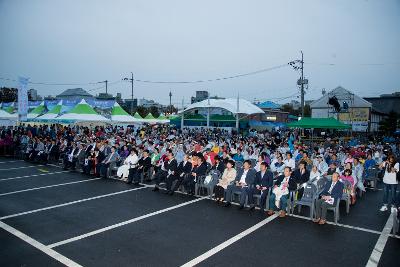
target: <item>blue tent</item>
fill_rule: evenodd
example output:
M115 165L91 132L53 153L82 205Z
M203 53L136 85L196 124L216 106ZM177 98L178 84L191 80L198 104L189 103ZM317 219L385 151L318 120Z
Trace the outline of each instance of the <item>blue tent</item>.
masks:
M278 104L271 101L266 101L258 104L256 105L260 108L269 109L278 109L282 106Z

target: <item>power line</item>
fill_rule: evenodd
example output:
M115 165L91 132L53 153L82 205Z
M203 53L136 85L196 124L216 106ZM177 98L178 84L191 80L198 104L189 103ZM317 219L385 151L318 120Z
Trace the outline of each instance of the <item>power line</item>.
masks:
M88 92L95 91L102 89L103 89L107 86L106 85L102 85L102 86L87 90ZM116 80L118 81L110 82L106 82L108 83L108 87L112 85L114 85L121 82L122 81ZM101 82L104 83L104 82L105 81Z
M82 83L55 83L39 82L28 82L31 84L37 85L41 85L58 86L67 86L84 85L93 85L101 83L105 82L104 81L100 81L98 82Z
M357 66L379 66L396 65L400 65L400 62L384 63L338 63L320 62L304 62L304 64L311 65L330 66L350 65Z
M0 77L0 80L4 80L9 81L18 82L16 80L7 78Z
M285 64L280 65L255 71L231 76L203 80L187 81L158 81L148 80L138 79L134 79L134 81L138 82L147 83L168 84L186 84L201 83L217 81L232 79L246 76L255 75L261 73L266 72L285 67L289 66L286 62Z

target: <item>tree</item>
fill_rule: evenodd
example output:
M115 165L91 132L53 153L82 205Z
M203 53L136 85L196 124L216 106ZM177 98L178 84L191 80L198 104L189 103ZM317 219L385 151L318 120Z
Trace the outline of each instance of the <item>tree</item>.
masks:
M398 124L399 117L397 113L393 111L391 111L388 115L388 117L383 120L378 124L380 125L379 129L387 134L390 134L396 131Z
M158 117L160 114L158 108L155 106L151 106L149 111L154 117Z
M11 88L4 87L0 88L0 96L1 102L12 102L17 101L18 97L18 89L14 88Z
M147 108L146 108L142 106L138 106L136 110L136 111L140 116L144 118L148 113L148 112Z

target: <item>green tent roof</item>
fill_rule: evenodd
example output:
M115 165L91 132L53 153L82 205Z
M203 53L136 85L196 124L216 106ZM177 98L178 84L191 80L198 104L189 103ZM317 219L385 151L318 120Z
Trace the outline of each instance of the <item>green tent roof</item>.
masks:
M155 119L155 117L150 113L148 113L146 117L143 119Z
M15 109L15 103L13 102L10 106L6 107L4 107L4 110L9 113L13 113Z
M305 117L301 119L301 120L287 124L288 127L295 128L306 128L325 129L348 129L352 126L343 123L334 118L311 118Z
M46 113L49 114L60 114L63 106L62 105L62 100L60 100L59 103Z
M44 102L43 101L40 105L33 109L30 113L33 114L42 114L45 110Z
M168 118L162 114L160 114L160 116L156 119L161 120L165 120Z
M111 114L112 116L119 115L125 115L130 116L116 101L115 103L112 110Z
M133 116L134 118L139 119L144 119L138 114L140 113L136 112L135 113Z
M81 114L97 114L97 113L86 101L82 99L83 100L79 103L73 108L68 112L66 113Z

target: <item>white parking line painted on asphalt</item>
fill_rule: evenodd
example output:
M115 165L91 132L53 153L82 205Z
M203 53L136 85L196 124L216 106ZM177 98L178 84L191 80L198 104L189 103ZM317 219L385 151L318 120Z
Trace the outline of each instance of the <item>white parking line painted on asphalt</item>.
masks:
M52 248L67 244L76 241L95 235L100 233L120 227L125 225L145 219L153 216L173 210L205 199L204 197L200 198L197 198L197 199L186 202L170 207L150 213L125 221L105 227L94 231L71 238L61 241L48 245L49 248Z
M0 164L9 163L19 162L23 162L23 160L15 160L13 161L0 161Z
M391 215L390 215L381 234L380 235L374 248L366 265L368 267L378 266L381 257L386 244L391 232L393 225L393 220Z
M32 246L46 254L52 258L69 267L82 267L82 266L57 252L34 239L21 232L14 228L0 221L0 228L1 228L13 235L19 238L27 243Z
M31 168L43 166L45 165L34 165L32 166L28 166L16 167L1 169L0 170L1 171L15 170L20 169Z
M146 189L146 187L140 187L138 188L134 188L126 190L111 193L83 199L78 200L64 203L33 210L28 211L10 215L0 217L0 220L2 220L20 216L34 213L38 212L52 209L66 206L75 204L92 200L104 198L121 194L127 193L133 191L144 189Z
M32 188L21 190L4 193L1 193L0 196L3 196L15 194L25 192L37 190L49 188L56 187L73 184L87 182L89 182L101 179L103 178L95 178L93 179L89 179L77 181L65 183L57 184L46 186Z
M46 173L30 175L14 177L8 178L0 179L0 182L3 181L19 179L32 177L43 176L51 175L56 174L68 172L70 171L57 171L59 172Z
M379 231L373 230L365 228L354 226L337 223L327 221L326 223L332 225L347 228L362 231L366 232L380 235L382 233ZM311 221L312 220L308 217L292 214L293 215L289 215L289 216L302 219L309 220Z
M268 223L278 217L277 213L265 219L251 227L247 229L235 236L227 240L215 247L211 249L199 256L188 262L181 266L184 267L194 266L214 255L229 246L246 236L250 234Z

